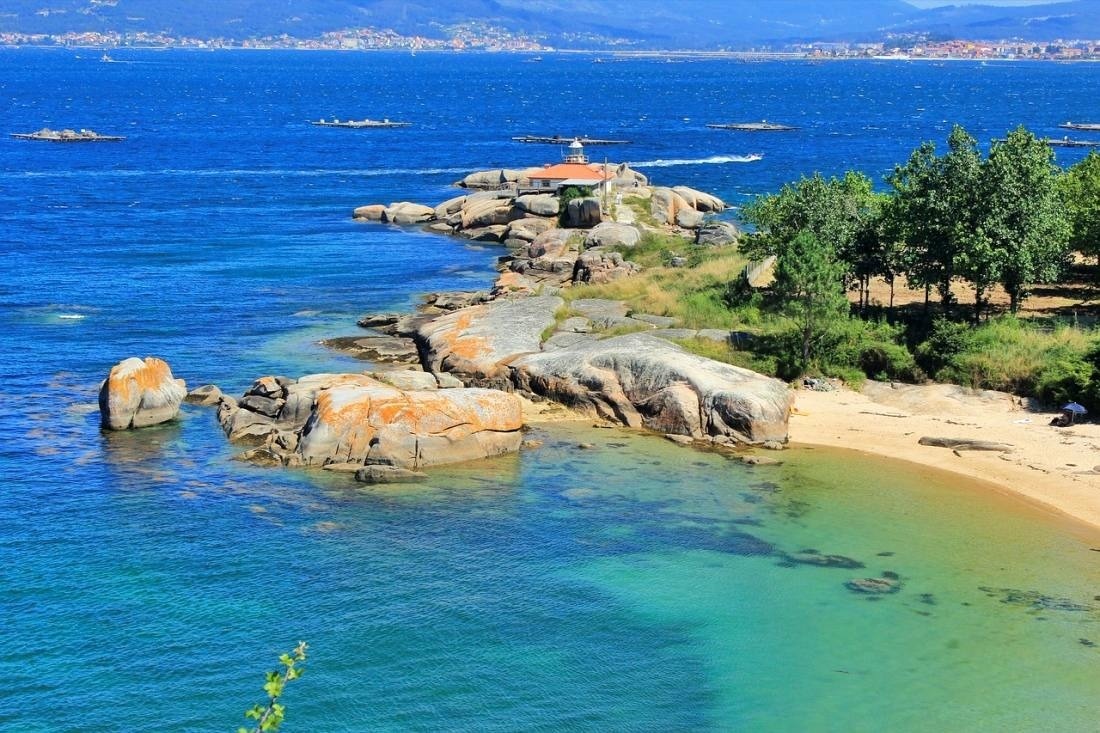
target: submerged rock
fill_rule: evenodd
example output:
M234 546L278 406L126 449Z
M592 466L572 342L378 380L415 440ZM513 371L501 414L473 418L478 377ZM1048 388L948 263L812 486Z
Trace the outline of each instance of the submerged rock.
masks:
M901 582L896 573L886 572L881 577L873 578L858 578L847 581L845 585L848 589L859 594L872 595L882 595L896 593L901 589Z
M154 357L143 359L131 357L115 365L99 388L99 403L102 427L113 430L122 430L151 426L174 419L178 414L182 402L188 393L183 379L174 379L168 363Z

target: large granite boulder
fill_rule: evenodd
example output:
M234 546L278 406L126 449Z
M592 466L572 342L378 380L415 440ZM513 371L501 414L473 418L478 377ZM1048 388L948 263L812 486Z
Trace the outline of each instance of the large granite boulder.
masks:
M174 419L178 414L181 403L188 394L184 380L173 378L171 369L165 361L154 357L142 359L130 357L112 367L106 380L101 384L98 396L102 427L112 430L122 430L151 426Z
M557 223L553 220L540 218L523 218L515 220L510 223L506 238L531 242L543 234L555 228Z
M404 225L426 222L434 218L435 214L435 208L409 202L395 202L385 209L382 215L381 221L395 224Z
M600 248L594 248L580 254L575 261L571 280L576 283L593 284L603 284L639 273L643 269L638 264L624 259L621 253Z
M736 225L730 222L720 221L708 221L696 230L696 244L705 247L718 247L735 245L739 242L740 230Z
M593 227L600 223L602 219L601 207L599 199L592 197L571 199L567 204L565 226L573 228L588 228Z
M788 415L793 395L783 382L751 371L697 356L669 342L641 332L597 341L583 341L569 348L526 355L511 361L516 386L633 427L645 427L658 432L750 444L786 440Z
M505 300L498 300L445 314L421 326L416 337L425 358L425 366L432 372L446 371L454 374L468 384L499 387L509 387L507 364L517 356L539 350L543 332L555 324L555 313L565 302L556 296L537 296Z
M363 377L359 383L345 382L322 390L318 393L310 415L300 434L296 453L303 465L324 465L328 463L360 463L364 465L385 465L411 469L471 460L517 451L522 440L522 412L520 400L514 395L498 391L470 388L426 391L403 391Z
M602 222L589 231L584 241L585 248L602 247L621 247L632 248L637 245L641 238L641 234L637 227L627 224L612 222Z
M461 210L461 227L464 229L506 224L514 218L512 204L510 199L485 198L468 200Z
M223 398L218 411L219 422L232 441L256 446L244 455L247 459L272 465L325 466L352 471L371 464L409 469L484 458L518 450L522 437L522 409L516 395L491 390L459 388L440 390L430 375L392 372L385 376L390 384L363 374L318 374L287 381L279 398L261 398L254 388L241 399ZM279 407L273 415L270 406L262 400L270 400Z
M675 220L676 225L685 229L696 229L702 225L704 221L704 214L693 209L689 209L685 208L678 211Z
M648 184L648 178L643 174L630 168L627 163L622 163L612 169L613 177L609 182L610 187L614 189L637 189L646 187Z
M672 189L676 193L694 209L701 212L716 213L724 211L726 207L725 203L716 196L685 186L677 186Z
M521 184L527 181L528 177L542 168L533 167L520 170L514 169L496 169L471 173L456 184L464 188L484 190L496 190L517 183Z
M689 203L673 189L664 187L653 188L650 203L650 209L651 213L658 223L671 225L675 223L677 213L685 209L694 209Z
M559 199L555 196L548 194L532 194L528 195L520 196L515 199L515 206L524 212L540 216L557 216L559 212Z
M374 221L381 221L385 213L386 207L380 204L373 204L357 207L353 212L353 218L357 220Z
M461 195L447 200L434 207L434 215L436 219L443 220L449 216L460 211L467 201L468 195Z

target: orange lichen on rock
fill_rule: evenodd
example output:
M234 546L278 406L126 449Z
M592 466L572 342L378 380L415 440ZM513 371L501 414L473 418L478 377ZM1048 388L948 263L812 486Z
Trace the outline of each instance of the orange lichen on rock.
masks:
M318 393L312 412L302 431L297 453L306 465L323 465L327 463L378 463L413 468L484 457L518 449L523 421L521 402L515 395L486 389L455 389L424 391L402 391L362 376L353 383L324 388Z
M107 378L100 386L99 402L103 427L114 430L122 430L158 424L175 418L186 393L186 386L183 380L174 379L169 365L161 359L150 357L143 359L131 357L113 366Z

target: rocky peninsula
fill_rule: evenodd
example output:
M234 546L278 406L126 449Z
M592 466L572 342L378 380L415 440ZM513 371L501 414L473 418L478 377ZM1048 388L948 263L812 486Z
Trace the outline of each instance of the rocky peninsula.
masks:
M187 401L216 406L218 420L229 440L247 448L240 458L265 465L316 467L351 473L366 483L423 479L422 468L514 452L522 447L523 404L551 401L601 421L664 434L678 442L730 449L747 446L784 447L792 394L785 382L694 354L672 341L686 335L670 317L632 312L622 301L576 299L567 307L561 293L574 285L608 283L642 271L628 254L648 234L677 235L686 243L707 247L736 247L739 232L733 224L712 218L726 207L716 196L686 187L656 187L627 165L591 165L574 157L564 169L570 179L554 181L563 166L474 172L457 183L465 192L433 206L409 202L361 206L352 213L356 220L424 228L441 235L504 246L496 282L485 292L430 294L417 312L368 314L361 319L362 335L330 339L325 344L370 361L375 369L369 373L258 377L241 398L225 395L211 384L190 392ZM729 332L689 334L724 341Z

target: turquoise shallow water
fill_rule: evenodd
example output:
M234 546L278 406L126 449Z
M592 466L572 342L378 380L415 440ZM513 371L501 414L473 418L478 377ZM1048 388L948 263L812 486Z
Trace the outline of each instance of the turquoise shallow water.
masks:
M460 172L484 165L539 161L554 151L511 144L510 134L568 132L578 124L572 106L587 99L584 132L635 139L618 152L661 181L697 185L737 201L815 167L833 173L855 164L876 177L924 138L942 139L956 118L985 140L1020 121L1049 134L1062 119L1095 116L1100 69L1089 66L979 66L606 63L568 57L504 69L500 56L114 53L125 64L98 64L99 54L2 50L0 86L12 101L1 118L12 131L69 125L130 135L124 145L65 148L0 140L0 339L0 676L0 731L232 730L259 695L262 671L300 638L313 648L307 674L289 689L287 731L1095 730L1100 692L1100 539L1012 501L931 472L835 451L789 451L781 467L748 467L647 436L567 424L536 429L541 450L436 472L427 488L368 490L328 474L262 469L235 462L209 411L187 406L179 423L130 435L99 432L94 389L112 364L129 355L163 355L191 385L212 381L238 393L257 375L362 368L316 345L321 338L350 332L362 311L407 306L427 290L485 287L496 252L418 233L351 223L350 208L373 201L445 199ZM715 137L704 121L762 117L800 121L805 131L794 138ZM334 115L409 118L415 127L366 135L309 128L305 119ZM897 572L902 590L875 602L846 590L845 580ZM786 554L812 549L861 561L862 570L791 565ZM749 151L766 154L758 164L735 162Z

